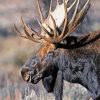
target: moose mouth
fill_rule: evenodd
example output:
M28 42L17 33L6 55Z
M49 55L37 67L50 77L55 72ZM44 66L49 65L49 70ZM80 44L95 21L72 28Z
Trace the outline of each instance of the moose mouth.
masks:
M29 83L37 84L43 77L45 69L40 70L42 71L36 71L38 72L31 71L27 68L23 68L21 72L21 73L23 80Z
M26 78L24 78L25 81L31 83L36 84L41 80L43 75L42 74L38 74L34 76L30 75L26 75Z
M42 78L43 74L42 72L40 73L35 74L37 75L29 74L29 72L25 70L25 72L21 71L23 72L21 73L24 81L35 84L39 82Z
M42 78L43 74L38 74L34 76L30 76L30 79L33 84L37 84Z
M33 84L37 84L43 77L44 73L46 69L45 68L43 69L35 75L33 77L31 74L30 78L32 79L30 79Z

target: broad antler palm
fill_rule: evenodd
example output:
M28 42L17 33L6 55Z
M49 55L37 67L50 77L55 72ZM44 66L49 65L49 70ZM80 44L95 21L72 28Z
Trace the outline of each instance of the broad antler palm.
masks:
M80 11L79 8L80 0L74 0L72 4L68 7L68 4L69 0L63 0L63 3L61 4L60 5L58 0L57 1L57 5L54 11L51 10L52 6L52 0L51 0L49 12L48 16L45 20L44 18L40 7L39 0L37 0L37 2L38 10L40 14L41 21L42 22L38 21L41 28L41 34L40 34L31 28L26 24L22 17L21 18L22 24L24 31L24 33L22 33L18 30L16 26L14 24L15 29L19 36L20 36L27 39L31 40L35 42L39 43L41 42L42 44L44 39L45 41L55 45L56 44L60 43L62 41L72 33L83 20L86 15L88 10L90 6L90 0L87 0L85 4L84 5ZM68 15L69 13L73 7L75 7L74 12L71 19L69 21L68 19ZM63 25L63 27L62 31L59 31L61 26Z

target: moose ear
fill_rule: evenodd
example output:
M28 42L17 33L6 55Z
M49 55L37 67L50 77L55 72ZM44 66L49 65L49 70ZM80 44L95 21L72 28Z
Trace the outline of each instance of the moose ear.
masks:
M53 92L54 87L55 83L55 79L57 78L51 75L48 76L43 78L42 81L43 85L47 92Z

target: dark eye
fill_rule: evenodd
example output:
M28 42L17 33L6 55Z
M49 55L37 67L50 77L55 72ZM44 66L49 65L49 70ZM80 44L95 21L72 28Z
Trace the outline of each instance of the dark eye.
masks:
M39 69L37 67L34 71L34 75L36 75L39 71Z
M37 74L37 70L34 70L34 75L36 75Z

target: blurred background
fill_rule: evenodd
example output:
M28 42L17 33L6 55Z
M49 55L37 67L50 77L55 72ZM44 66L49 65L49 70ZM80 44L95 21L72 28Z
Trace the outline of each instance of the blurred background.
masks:
M20 16L23 16L25 20L31 27L35 28L36 31L40 30L37 22L37 18L39 18L39 14L37 10L36 0L0 0L0 100L54 100L54 96L51 94L47 94L42 85L40 81L37 85L28 84L23 81L20 74L21 66L25 63L26 59L27 59L33 55L39 50L40 44L37 44L32 42L28 40L26 40L17 36L13 28L13 24L15 23L18 27L19 29L23 29L21 27ZM81 34L92 31L100 29L100 0L90 0L92 1L90 10L89 11L82 25L78 28L74 34ZM81 86L76 84L73 84L66 82L64 84L64 100L92 100L89 96L86 90L86 89ZM41 5L44 16L46 17L48 12L50 0L40 0ZM55 1L57 0L52 0L54 1L53 6L55 6ZM81 4L83 1L85 0L81 0ZM72 1L74 0L69 0Z

